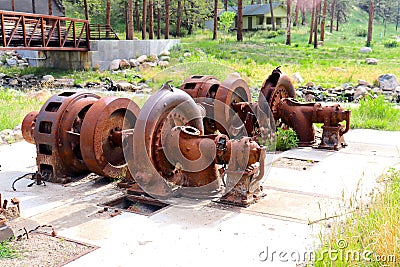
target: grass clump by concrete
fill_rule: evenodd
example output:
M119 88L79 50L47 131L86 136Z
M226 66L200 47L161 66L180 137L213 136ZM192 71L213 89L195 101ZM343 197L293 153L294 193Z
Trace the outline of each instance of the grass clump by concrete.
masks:
M13 129L16 125L21 124L23 119L25 115L31 111L35 110L39 110L44 103L33 98L30 98L27 94L17 91L0 88L0 131L6 129Z
M368 97L360 101L360 105L352 109L351 122L351 126L354 128L375 129L379 130L400 131L400 109L396 109L393 104L385 101L384 96L381 95L375 99Z
M16 250L11 246L10 242L6 241L2 241L4 242L0 242L0 259L12 258L16 258L18 255Z
M382 177L382 182L386 183L384 190L373 197L370 204L362 208L357 209L346 221L338 226L334 227L334 231L324 238L324 244L315 254L315 261L313 266L335 266L339 267L344 266L400 266L400 226L399 222L400 214L400 171L392 169Z

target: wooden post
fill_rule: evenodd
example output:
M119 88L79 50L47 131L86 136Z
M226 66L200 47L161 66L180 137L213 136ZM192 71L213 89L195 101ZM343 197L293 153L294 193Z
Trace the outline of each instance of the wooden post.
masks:
M32 13L36 13L36 7L35 0L32 0Z
M53 0L48 0L48 9L49 15L53 15L53 9L52 8Z

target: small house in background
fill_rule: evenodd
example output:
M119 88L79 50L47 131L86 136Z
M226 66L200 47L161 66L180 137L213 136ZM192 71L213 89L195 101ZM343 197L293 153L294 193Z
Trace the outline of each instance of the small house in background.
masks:
M243 30L249 30L270 29L272 28L272 24L270 8L270 4L257 4L251 5L243 6L242 12L243 16ZM275 23L277 28L285 27L286 23L287 14L287 10L285 5L281 3L273 3L273 10ZM227 11L233 12L237 14L237 6L231 6L233 7L228 7ZM206 22L206 28L213 29L213 21ZM235 19L234 25L232 25L232 28L237 29L237 16ZM218 16L220 16L226 10L222 10Z
M0 10L20 12L28 13L43 14L49 14L49 0L0 0ZM65 17L65 9L62 4L61 0L52 0L51 9L52 15L56 16ZM12 7L14 3L14 11Z

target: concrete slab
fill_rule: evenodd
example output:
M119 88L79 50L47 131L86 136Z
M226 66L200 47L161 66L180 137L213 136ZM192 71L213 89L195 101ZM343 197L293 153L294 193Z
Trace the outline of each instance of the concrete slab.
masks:
M338 152L309 149L296 149L275 155L274 160L284 157L318 161L312 168L304 171L272 167L264 182L264 186L267 196L259 202L248 208L227 207L215 204L193 208L168 207L151 216L127 213L111 218L94 216L100 204L115 198L122 193L112 184L96 183L94 179L89 179L66 186L49 184L45 187L40 186L26 187L30 180L24 179L18 182L16 192L11 191L11 184L14 178L26 172L35 171L35 146L22 142L7 146L0 146L0 191L5 198L18 197L21 201L22 217L10 223L10 226L17 230L24 226L30 229L43 224L50 224L57 229L59 235L96 245L99 249L67 265L68 267L83 266L131 266L135 264L145 264L149 266L214 266L218 265L279 266L295 266L319 244L318 234L325 231L323 219L341 215L355 208L359 199L367 200L371 192L377 185L376 180L386 170L400 162L400 155L397 151L400 144L400 132L387 132L363 130L355 130L349 132L345 137L350 146ZM355 205L350 205L350 198ZM286 253L283 258L281 252Z

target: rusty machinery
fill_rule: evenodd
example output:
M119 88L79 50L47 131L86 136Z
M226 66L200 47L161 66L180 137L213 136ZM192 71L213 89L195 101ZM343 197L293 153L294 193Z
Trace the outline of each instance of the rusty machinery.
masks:
M141 110L133 101L125 98L107 97L103 98L91 93L66 92L55 95L48 100L39 112L31 112L25 118L22 125L24 139L37 145L37 164L40 174L49 181L67 182L69 176L85 173L91 171L103 176L127 178L122 181L132 194L147 193L156 198L167 199L174 197L186 196L198 198L219 196L221 201L233 204L246 206L263 196L261 181L265 173L265 162L268 144L273 143L275 123L273 119L280 120L294 129L298 135L301 146L308 146L314 143L315 136L313 123L317 122L324 123L321 148L339 149L344 142L343 135L349 130L350 112L344 110L338 105L327 107L314 103L301 103L295 100L295 91L291 80L277 68L272 73L264 83L257 102L251 102L251 95L247 83L237 75L231 75L223 82L212 76L192 76L183 83L179 90L167 84L161 89L150 97ZM346 127L340 125L341 121L346 121Z
M122 176L127 170L122 149L122 128L125 122L126 127L134 128L135 119L139 112L139 108L134 102L127 98L107 97L101 98L96 94L81 92L62 92L51 97L43 106L39 112L35 111L28 113L22 122L22 132L25 140L36 145L38 173L44 180L61 183L69 182L71 177L91 171L104 176L115 177Z

